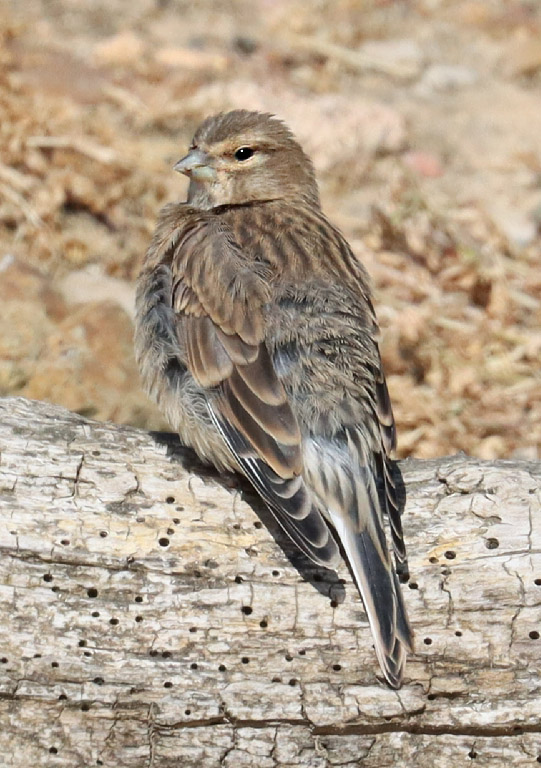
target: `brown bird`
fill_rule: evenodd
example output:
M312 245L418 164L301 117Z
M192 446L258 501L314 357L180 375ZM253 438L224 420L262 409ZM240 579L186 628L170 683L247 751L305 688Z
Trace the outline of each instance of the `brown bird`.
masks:
M386 540L383 517L388 517L397 565L405 566L406 555L389 454L395 445L395 426L377 343L378 328L371 300L368 276L341 234L322 213L313 166L287 127L272 115L239 110L208 117L198 129L188 153L174 168L190 177L187 203L169 204L162 211L138 281L136 311L136 353L145 387L185 444L193 447L202 460L222 470L240 471L249 479L285 531L305 555L321 566L334 567L340 559L339 540L365 605L379 663L390 686L401 686L407 649L412 650L412 634Z

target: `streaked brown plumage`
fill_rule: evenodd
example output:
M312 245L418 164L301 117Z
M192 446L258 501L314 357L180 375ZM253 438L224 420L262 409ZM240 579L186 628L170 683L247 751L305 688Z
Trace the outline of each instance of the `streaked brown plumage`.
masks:
M407 650L412 649L412 635L384 533L384 513L389 518L396 560L403 565L406 556L389 455L395 444L395 426L377 344L377 326L366 273L342 236L322 214L312 165L287 128L271 115L236 110L207 119L196 133L189 154L175 167L191 177L187 202L164 207L137 284L136 352L144 384L184 443L193 447L202 459L221 469L241 471L250 480L293 541L313 562L333 568L340 556L329 522L342 546L363 599L373 633L377 656L386 679L395 688L401 684Z

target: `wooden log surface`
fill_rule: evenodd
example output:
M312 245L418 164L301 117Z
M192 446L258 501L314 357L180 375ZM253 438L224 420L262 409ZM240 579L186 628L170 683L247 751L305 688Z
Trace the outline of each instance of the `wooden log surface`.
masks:
M336 575L297 559L246 484L202 468L175 438L88 420L58 407L9 397L0 401L0 767L107 766L113 768L225 767L388 767L531 766L541 763L541 464L515 461L484 462L463 456L400 463L407 494L404 522L412 578L404 590L416 638L416 653L408 662L406 684L396 692L381 682L364 611L345 566Z

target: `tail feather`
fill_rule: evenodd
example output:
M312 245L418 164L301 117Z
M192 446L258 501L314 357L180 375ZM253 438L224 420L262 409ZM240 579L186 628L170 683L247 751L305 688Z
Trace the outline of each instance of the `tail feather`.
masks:
M400 687L402 681L406 658L406 652L412 650L413 642L412 633L408 623L400 587L389 557L385 562L368 529L357 533L351 523L351 518L346 518L343 514L330 509L329 514L343 547L365 607L374 639L376 655L386 680L394 688Z

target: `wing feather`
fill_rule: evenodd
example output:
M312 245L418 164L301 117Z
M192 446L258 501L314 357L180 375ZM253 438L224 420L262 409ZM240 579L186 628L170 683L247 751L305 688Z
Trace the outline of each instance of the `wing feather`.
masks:
M176 314L177 330L186 350L188 368L196 381L206 390L209 412L238 464L265 501L280 524L301 550L316 563L330 567L338 562L339 552L335 541L302 477L301 433L282 384L275 370L264 340L265 326L263 308L269 298L267 284L253 262L249 264L229 232L211 217L199 214L175 244L173 261L174 285L172 301Z

